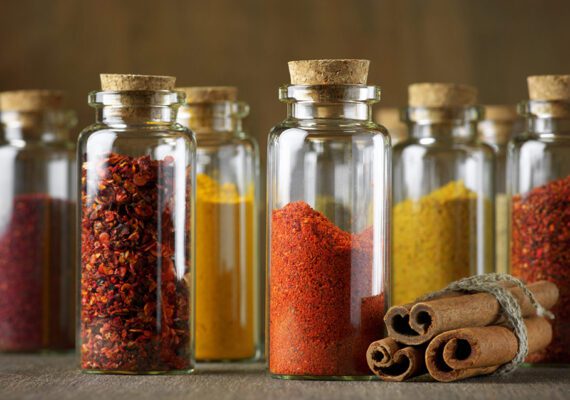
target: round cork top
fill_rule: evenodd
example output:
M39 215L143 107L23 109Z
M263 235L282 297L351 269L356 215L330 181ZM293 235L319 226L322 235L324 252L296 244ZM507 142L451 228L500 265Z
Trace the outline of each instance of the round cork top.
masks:
M171 76L145 75L123 74L100 74L101 84L101 89L104 91L146 91L169 90L173 90L175 85L176 78Z
M229 101L237 101L237 97L238 91L237 87L229 86L213 86L209 87L181 87L174 89L186 93L186 103L205 103Z
M515 105L484 105L484 120L501 121L512 121L516 120L520 118Z
M15 91L0 92L0 110L5 111L35 111L51 109L58 109L62 108L64 99L64 92L56 90L19 90Z
M370 61L362 59L324 59L320 60L307 60L291 61L288 63L291 80L291 84L296 85L332 85L355 84L365 85L367 81L368 72Z
M529 99L534 100L552 101L561 100L570 100L570 75L541 75L537 76L530 76L527 78L529 94Z
M459 107L475 105L477 101L477 89L468 85L448 83L416 83L409 85L408 89L409 97L408 101L410 107Z

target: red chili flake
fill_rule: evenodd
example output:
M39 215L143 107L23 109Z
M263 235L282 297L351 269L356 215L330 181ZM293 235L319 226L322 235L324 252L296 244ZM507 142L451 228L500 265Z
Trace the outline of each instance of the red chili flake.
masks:
M570 177L566 177L536 188L524 195L513 196L512 223L512 235L511 262L513 275L519 277L528 282L532 282L540 280L548 280L556 284L560 291L560 297L558 302L552 310L555 315L553 322L554 337L551 344L548 348L529 357L528 362L549 363L570 363Z
M15 197L11 210L6 210L11 219L0 221L0 351L15 351L66 350L74 347L74 268L72 264L73 244L75 235L73 229L74 204L63 200L52 198L45 194L23 194Z
M175 241L174 218L174 187L173 162L156 161L147 156L137 158L111 153L100 163L84 163L82 173L81 323L80 327L81 347L81 365L83 369L134 372L184 370L190 369L190 291L186 280L177 271L187 271L186 265L181 266L174 263ZM87 173L93 168L97 169L95 173ZM180 250L188 253L187 248Z
M368 344L383 336L384 294L373 289L374 276L372 272L373 250L372 227L359 234L347 233L336 226L324 216L303 202L293 202L278 210L274 210L272 216L271 239L269 343L270 373L284 375L343 376L371 374L365 361Z

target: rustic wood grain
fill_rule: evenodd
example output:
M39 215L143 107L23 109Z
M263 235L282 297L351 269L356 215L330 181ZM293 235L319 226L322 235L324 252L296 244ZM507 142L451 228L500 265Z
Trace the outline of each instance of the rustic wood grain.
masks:
M570 392L570 370L549 368L522 368L507 378L478 378L451 384L447 384L423 381L417 382L391 383L377 381L369 382L285 381L269 378L259 366L225 367L209 368L193 375L175 376L126 376L81 374L75 367L73 356L6 356L0 356L0 398L5 400L16 399L61 399L104 400L119 399L123 400L164 399L325 399L329 400L344 399L413 399L461 400L478 399L520 400L529 399L546 399L550 400L567 399Z

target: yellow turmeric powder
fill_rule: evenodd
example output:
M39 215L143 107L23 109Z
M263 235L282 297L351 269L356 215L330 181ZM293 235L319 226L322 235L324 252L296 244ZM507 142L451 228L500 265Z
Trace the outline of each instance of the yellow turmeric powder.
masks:
M429 292L441 289L454 280L476 273L477 257L477 194L466 187L462 181L454 181L416 200L407 199L395 205L393 217L394 230L393 237L393 289L392 296L393 304L403 304L408 303Z
M236 185L230 183L222 184L204 174L197 175L196 220L196 298L195 302L196 316L196 360L237 360L251 358L256 355L256 311L253 306L256 289L255 277L254 204L253 190L243 196L239 194Z

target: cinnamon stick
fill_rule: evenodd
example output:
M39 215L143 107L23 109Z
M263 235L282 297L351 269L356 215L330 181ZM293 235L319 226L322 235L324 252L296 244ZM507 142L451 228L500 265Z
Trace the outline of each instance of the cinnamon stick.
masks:
M469 327L479 327L498 324L501 319L501 309L497 300L493 295L486 293L478 293L474 294L457 294L423 302L412 303L400 306L390 307L384 318L389 336L401 343L408 345L418 345L426 342L440 333L455 329ZM559 292L555 284L545 281L539 281L528 285L528 289L533 293L539 303L546 309L550 308L558 301ZM528 317L536 315L536 311L528 298L518 286L508 288L520 305L523 317Z
M367 359L368 365L372 372L384 381L389 381L400 382L413 377L426 373L425 360L424 362L425 347L402 346L390 337L373 342L369 347L367 351Z
M475 376L489 374L497 370L500 366L513 360L517 353L518 347L518 341L514 333L505 326L494 326L466 328L454 330L437 335L429 344L425 354L425 362L428 371L433 378L442 382L450 382ZM527 331L529 354L546 348L552 339L552 328L549 322L543 317L532 317L524 320Z

